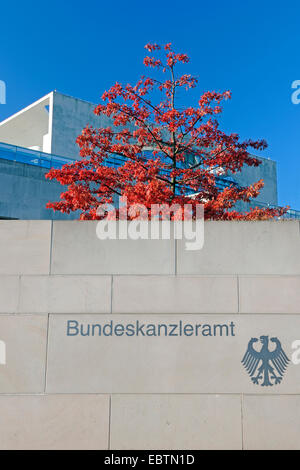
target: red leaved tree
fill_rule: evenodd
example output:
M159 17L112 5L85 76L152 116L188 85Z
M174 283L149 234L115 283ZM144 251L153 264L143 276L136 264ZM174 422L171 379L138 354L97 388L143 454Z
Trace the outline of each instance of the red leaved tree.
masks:
M206 219L237 220L266 219L281 215L285 210L263 209L255 208L246 213L240 213L233 209L237 201L249 201L257 196L263 186L262 179L249 187L241 187L231 184L224 188L217 183L221 175L234 174L241 171L244 165L259 166L260 160L250 155L249 149L260 150L266 147L266 141L241 141L236 133L227 134L220 129L218 119L222 110L220 103L231 96L229 90L222 93L211 91L203 93L196 107L179 108L176 99L179 90L196 87L197 79L188 74L177 76L174 69L180 64L186 64L189 60L188 55L175 53L169 43L162 48L154 43L145 46L151 55L144 58L144 66L159 70L162 80L142 76L135 86L117 83L102 95L102 103L95 108L95 114L108 116L111 120L111 127L94 129L88 125L77 139L80 150L80 159L59 169L51 169L46 176L68 186L68 190L62 193L60 201L48 203L46 207L65 212L81 210L81 219L97 219L97 209L100 204L111 203L115 196L127 197L127 204L144 204L150 210L152 204L191 204L194 209L198 203L204 204Z

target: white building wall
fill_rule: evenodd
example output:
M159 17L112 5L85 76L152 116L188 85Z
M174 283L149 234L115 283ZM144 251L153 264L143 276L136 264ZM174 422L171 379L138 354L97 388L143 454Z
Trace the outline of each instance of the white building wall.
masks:
M11 116L0 123L0 142L40 151L44 151L44 136L50 133L52 124L50 117L51 113L52 93L50 93ZM45 148L49 151L51 151L51 146L49 141L45 144Z

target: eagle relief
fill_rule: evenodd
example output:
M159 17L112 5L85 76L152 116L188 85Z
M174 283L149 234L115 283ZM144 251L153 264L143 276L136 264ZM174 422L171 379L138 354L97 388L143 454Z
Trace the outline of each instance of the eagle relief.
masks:
M250 376L253 384L264 386L271 386L280 384L289 362L290 362L287 356L283 350L280 341L275 337L270 338L270 340L276 347L269 349L269 336L260 336L260 338L251 338L248 344L247 350L241 362ZM260 350L256 349L253 345L260 340L261 345Z

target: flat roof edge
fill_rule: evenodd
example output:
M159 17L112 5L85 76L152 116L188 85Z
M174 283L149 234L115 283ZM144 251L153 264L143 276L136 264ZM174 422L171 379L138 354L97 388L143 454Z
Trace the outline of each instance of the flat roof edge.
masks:
M53 96L53 91L51 92L32 103L26 107L15 113L4 120L0 122L0 127L11 121L17 117L33 108L38 105L44 101L45 101L51 97L52 94Z

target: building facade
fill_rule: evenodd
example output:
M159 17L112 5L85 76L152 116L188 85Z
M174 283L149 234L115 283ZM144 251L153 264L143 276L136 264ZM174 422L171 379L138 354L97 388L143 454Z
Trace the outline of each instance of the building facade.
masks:
M111 125L111 120L105 116L98 116L93 113L95 105L91 103L53 91L0 123L0 218L23 219L78 219L78 213L64 214L45 209L46 202L58 200L64 189L58 182L45 180L45 173L52 167L58 167L75 159L79 158L79 149L76 143L76 138L85 126L104 127ZM260 179L264 179L265 185L257 199L250 205L255 206L274 206L278 205L277 192L277 174L276 161L259 157L263 160L259 167L245 167L242 172L232 176L229 180L240 186L246 186ZM249 204L239 203L236 209L244 211L250 208ZM228 179L220 178L220 184L228 185Z

